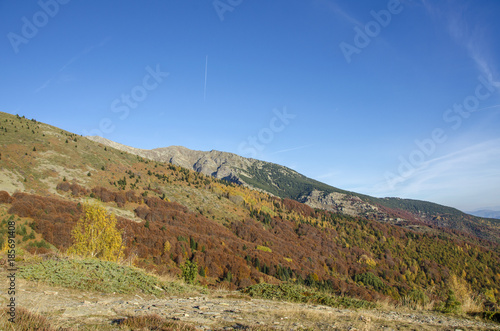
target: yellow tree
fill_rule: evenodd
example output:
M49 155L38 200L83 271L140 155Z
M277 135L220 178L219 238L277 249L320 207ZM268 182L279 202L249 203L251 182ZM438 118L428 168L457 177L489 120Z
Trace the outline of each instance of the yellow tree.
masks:
M112 214L108 214L103 206L95 204L85 203L83 206L83 215L72 230L73 245L68 249L68 253L79 255L85 257L93 257L109 261L118 260L123 250L121 233L116 226L116 217Z

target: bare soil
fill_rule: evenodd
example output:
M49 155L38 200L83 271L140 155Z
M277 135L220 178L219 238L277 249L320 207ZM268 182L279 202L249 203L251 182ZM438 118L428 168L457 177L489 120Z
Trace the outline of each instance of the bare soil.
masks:
M500 324L491 323L478 319L456 316L449 316L431 312L338 309L324 306L255 299L243 295L238 292L221 290L212 292L208 295L167 296L159 298L153 296L94 293L71 289L50 286L46 284L31 282L21 279L16 279L16 301L19 306L48 317L54 327L84 330L110 330L119 329L115 322L126 317L148 314L156 314L165 318L183 321L191 324L200 330L221 330L244 329L250 327L254 330L264 329L289 330L466 330L500 330ZM0 303L5 306L10 299L5 286L0 296ZM1 270L0 277L6 279L7 271ZM3 281L6 287L8 282Z

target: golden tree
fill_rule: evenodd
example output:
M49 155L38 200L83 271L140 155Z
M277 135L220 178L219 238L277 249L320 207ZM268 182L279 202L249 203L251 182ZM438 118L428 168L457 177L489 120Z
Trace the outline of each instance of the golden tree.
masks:
M74 244L68 249L68 253L79 255L85 257L93 257L109 261L118 260L123 250L121 233L116 226L116 217L112 214L108 214L103 206L95 204L85 203L83 206L84 215L79 220L72 231L72 236Z

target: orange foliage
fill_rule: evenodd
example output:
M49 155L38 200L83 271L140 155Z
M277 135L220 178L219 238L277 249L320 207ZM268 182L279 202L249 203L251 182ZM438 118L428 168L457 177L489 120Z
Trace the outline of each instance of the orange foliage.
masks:
M12 199L8 192L4 191L0 191L0 203L11 203Z

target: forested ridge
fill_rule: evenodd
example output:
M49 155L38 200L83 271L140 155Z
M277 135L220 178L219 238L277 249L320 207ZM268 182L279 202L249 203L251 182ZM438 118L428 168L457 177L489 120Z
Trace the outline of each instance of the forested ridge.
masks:
M320 191L323 196L333 193L344 194L352 198L358 198L367 203L389 213L383 213L374 216L379 220L385 219L387 215L398 213L404 220L417 219L427 224L451 228L472 234L479 237L500 243L500 220L481 218L466 214L457 209L426 201L396 198L377 198L354 192L345 191L306 177L289 168L270 163L265 163L258 166L254 164L240 176L247 184L283 198L287 198L305 202L310 194L315 190Z
M334 293L374 301L386 298L397 301L409 296L445 301L447 297L451 279L456 277L462 280L487 303L494 304L499 297L500 283L500 248L496 242L479 238L473 234L428 223L405 214L404 210L381 206L395 217L408 216L404 224L397 225L316 209L288 198L280 198L166 163L156 162L115 150L71 133L26 118L0 114L0 135L2 176L14 178L19 187L0 192L0 206L10 214L26 220L30 228L48 244L27 245L26 249L32 253L45 254L58 250L64 253L72 244L71 231L81 216L83 201L97 201L116 214L124 242L123 262L157 272L181 274L187 263L196 264L198 281L209 286L223 283L233 288L242 288L262 282L274 284L286 281L299 283ZM33 242L33 239L19 235L19 241Z

